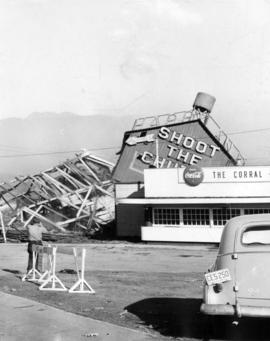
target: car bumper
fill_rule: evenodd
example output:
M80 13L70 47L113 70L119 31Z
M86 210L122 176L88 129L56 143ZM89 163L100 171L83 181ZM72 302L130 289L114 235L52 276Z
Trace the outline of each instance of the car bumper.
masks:
M243 317L241 316L250 317L270 317L270 307L255 307L251 306L239 305L235 306L227 304L226 305L220 304L207 304L203 303L201 306L200 311L205 314L210 315L217 315L232 316Z

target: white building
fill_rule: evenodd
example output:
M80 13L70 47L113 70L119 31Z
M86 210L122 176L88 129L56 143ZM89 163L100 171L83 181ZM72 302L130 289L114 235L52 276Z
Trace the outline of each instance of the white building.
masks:
M270 212L270 167L245 167L243 158L240 152L228 137L211 117L210 112L214 102L213 97L206 94L198 93L191 111L136 120L133 130L125 133L119 159L113 174L115 185L117 234L121 237L141 237L142 240L155 241L190 242L209 242L218 243L220 239L222 228L229 219L238 215Z

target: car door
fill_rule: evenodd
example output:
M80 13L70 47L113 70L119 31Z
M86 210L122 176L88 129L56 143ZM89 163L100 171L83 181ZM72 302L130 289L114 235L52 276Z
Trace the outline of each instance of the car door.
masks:
M235 242L235 252L233 256L235 260L235 286L234 288L236 299L240 304L252 306L270 306L270 221L269 224L264 223L260 224L255 224L250 226L246 226L241 230L239 232Z

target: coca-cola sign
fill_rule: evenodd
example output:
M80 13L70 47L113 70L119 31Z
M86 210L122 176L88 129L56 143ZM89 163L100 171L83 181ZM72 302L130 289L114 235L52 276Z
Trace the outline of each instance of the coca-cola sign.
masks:
M193 166L186 167L186 168L184 171L183 176L185 183L186 183L191 186L196 186L200 184L203 180L204 174L203 176L203 172L201 168L195 165L191 165Z

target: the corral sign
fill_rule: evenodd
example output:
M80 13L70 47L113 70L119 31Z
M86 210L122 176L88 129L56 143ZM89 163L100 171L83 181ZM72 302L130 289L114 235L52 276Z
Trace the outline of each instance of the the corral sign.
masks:
M260 167L256 166L250 167L244 166L246 167L213 167L205 168L201 171L203 174L203 180L199 181L205 183L243 183L266 182L270 182L270 170L268 166L262 166ZM186 178L186 174L189 170L191 168L191 172L194 173L190 175L190 178L199 178L199 171L196 172L196 168L194 166L192 171L192 167L188 167L184 171L181 169L178 170L178 183L184 183L182 182L188 183Z
M270 166L259 166L247 167L243 166L227 167L202 167L203 179L201 173L196 170L194 166L190 166L186 168L172 169L147 169L144 173L144 188L145 197L156 198L188 198L194 200L201 198L206 201L216 200L216 202L226 202L231 203L231 198L245 198L245 202L269 202L270 194ZM187 183L187 173L189 180L198 181L198 185L193 186ZM194 168L191 173L188 169Z

